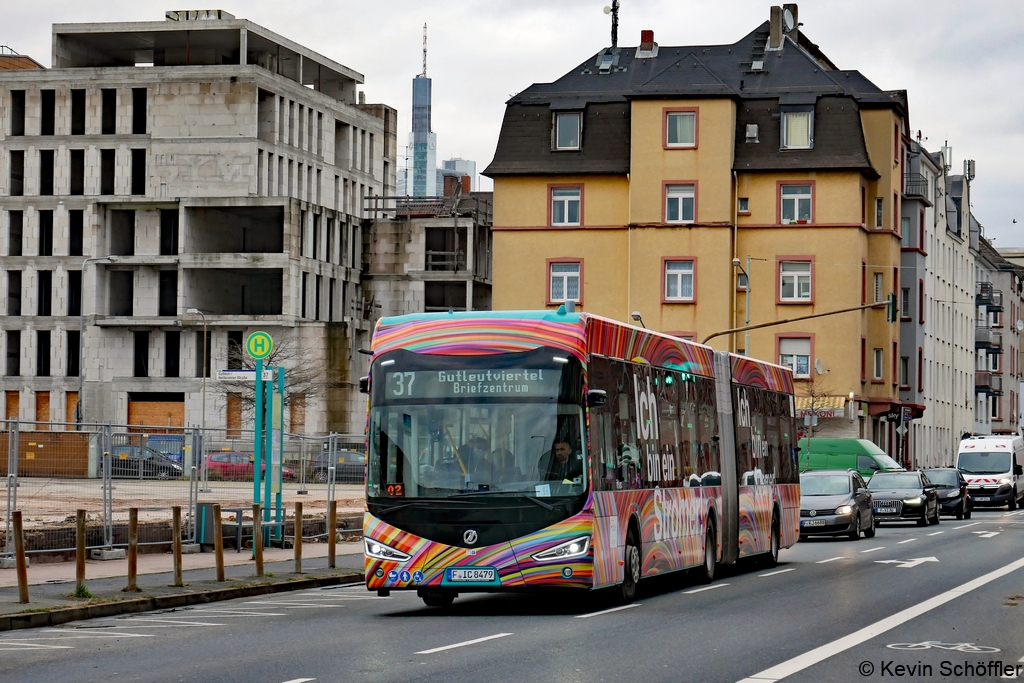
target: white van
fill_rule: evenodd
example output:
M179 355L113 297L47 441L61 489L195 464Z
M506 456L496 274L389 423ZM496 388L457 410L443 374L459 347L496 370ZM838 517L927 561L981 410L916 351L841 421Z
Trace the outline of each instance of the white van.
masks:
M1003 436L987 435L967 438L961 441L957 455L956 466L968 482L968 492L975 506L1006 506L1013 511L1024 497L1024 439L1018 436Z

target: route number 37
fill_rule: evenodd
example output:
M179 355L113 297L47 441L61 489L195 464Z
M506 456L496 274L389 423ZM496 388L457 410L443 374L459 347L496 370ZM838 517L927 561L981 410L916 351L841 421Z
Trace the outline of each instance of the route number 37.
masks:
M392 373L395 384L392 392L394 396L412 396L414 382L416 378L414 372L406 372L402 373Z

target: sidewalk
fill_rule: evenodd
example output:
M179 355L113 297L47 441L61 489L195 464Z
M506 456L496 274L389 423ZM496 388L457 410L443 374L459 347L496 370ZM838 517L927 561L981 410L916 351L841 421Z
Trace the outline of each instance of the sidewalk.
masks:
M70 607L89 607L88 614L79 609L67 619L54 617L53 623L100 616L241 597L245 594L275 592L292 589L286 582L295 582L295 589L311 587L310 582L296 579L316 579L320 584L361 581L364 568L362 539L357 542L344 542L337 545L336 569L327 569L327 543L305 544L303 548L303 573L295 575L293 549L267 548L264 552L264 579L255 578L255 564L250 552L225 552L225 582L216 582L216 561L213 553L183 555L183 588L173 587L173 560L170 554L140 555L138 559L138 593L122 592L127 583L127 560L103 562L87 560L85 586L93 596L92 600L75 598L75 564L71 562L29 566L30 604L19 604L15 569L0 570L0 619L29 612L38 613ZM7 629L0 622L0 632ZM120 609L116 603L125 603Z

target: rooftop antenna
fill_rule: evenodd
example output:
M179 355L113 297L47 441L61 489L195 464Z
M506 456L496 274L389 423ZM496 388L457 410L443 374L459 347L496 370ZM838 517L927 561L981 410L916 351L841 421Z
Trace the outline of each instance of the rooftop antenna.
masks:
M427 23L424 23L423 32L423 63L422 76L427 78Z
M612 19L611 32L611 44L612 48L617 48L618 20L619 0L613 0L611 6L606 6L603 10L605 14L610 14Z

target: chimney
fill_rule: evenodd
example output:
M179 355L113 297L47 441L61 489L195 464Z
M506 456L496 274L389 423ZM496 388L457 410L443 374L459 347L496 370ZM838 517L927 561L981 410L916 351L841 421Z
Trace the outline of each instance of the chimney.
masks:
M460 182L460 178L455 176L445 175L443 178L443 195L446 197L450 197L456 194L459 188Z
M472 180L471 176L467 175L463 175L461 178L462 192L464 194L470 194L472 185Z
M767 50L778 50L782 48L783 38L783 9L779 6L772 6L770 12L770 29Z
M366 99L365 92L363 91L359 91L358 96L358 102L360 105L364 105L366 103Z
M794 42L798 41L799 28L798 7L797 3L783 4L783 30Z
M641 30L641 41L640 50L647 52L653 50L654 44L654 30Z

